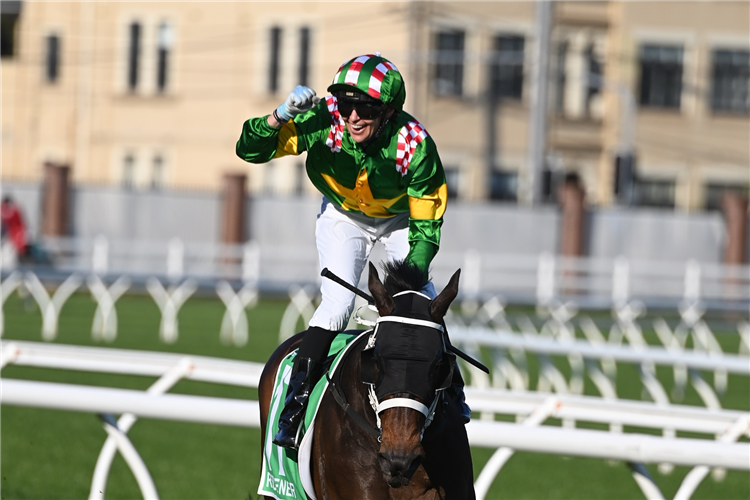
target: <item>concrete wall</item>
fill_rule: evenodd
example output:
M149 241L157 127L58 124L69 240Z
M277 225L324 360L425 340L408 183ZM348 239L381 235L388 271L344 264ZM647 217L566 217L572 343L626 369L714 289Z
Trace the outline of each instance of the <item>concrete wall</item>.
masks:
M124 191L108 187L77 186L71 192L71 236L89 239L102 234L113 240L134 240L165 243L175 237L187 243L218 243L220 239L221 200L219 193L153 192ZM724 222L721 213L685 213L662 210L635 210L602 209L587 212L586 256L608 258L623 255L632 259L677 262L695 259L701 262L721 262L726 238ZM452 202L445 216L441 249L437 257L461 254L472 248L483 254L537 255L542 252L558 253L560 217L557 207L545 206L534 209L516 205ZM257 196L249 199L246 233L265 249L281 252L292 247L296 254L317 258L314 243L315 223L321 200L314 196L292 197ZM4 184L1 192L12 196L22 205L32 237L40 235L41 187L34 184Z

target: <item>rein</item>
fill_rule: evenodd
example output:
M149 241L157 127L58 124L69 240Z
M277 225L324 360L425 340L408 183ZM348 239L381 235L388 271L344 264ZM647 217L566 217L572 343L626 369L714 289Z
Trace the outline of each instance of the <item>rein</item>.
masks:
M341 368L336 375L337 380L333 381L326 372L326 377L329 383L331 393L337 403L352 420L364 430L380 441L381 437L381 431L366 420L366 418L356 412L348 402L344 393L340 388L343 369L345 363L347 359L355 349L348 349L339 365ZM358 339L354 342L361 342L365 337Z

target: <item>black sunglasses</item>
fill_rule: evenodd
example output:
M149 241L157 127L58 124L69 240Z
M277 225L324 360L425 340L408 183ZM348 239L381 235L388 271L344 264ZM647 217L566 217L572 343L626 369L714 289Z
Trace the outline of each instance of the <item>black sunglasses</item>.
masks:
M356 109L358 116L363 119L373 119L377 118L383 114L387 106L380 104L365 102L339 101L338 106L339 111L343 117L348 117L351 115L352 111Z

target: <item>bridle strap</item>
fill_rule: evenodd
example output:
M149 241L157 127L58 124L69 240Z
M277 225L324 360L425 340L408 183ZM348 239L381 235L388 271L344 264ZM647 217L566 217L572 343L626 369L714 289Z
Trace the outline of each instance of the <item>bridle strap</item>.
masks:
M426 417L429 417L430 410L427 406L416 400L407 398L393 398L384 401L378 404L377 413L379 414L388 409L396 407L405 407L413 409L421 413Z
M364 430L373 436L379 439L381 434L381 432L371 424L361 415L354 410L348 402L345 395L338 385L329 378L327 373L326 375L329 382L330 390L335 400L349 417Z

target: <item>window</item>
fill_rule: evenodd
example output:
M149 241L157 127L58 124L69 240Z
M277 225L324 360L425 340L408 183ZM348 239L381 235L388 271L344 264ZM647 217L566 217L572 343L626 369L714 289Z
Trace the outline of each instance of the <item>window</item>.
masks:
M269 91L272 93L276 93L279 88L280 64L281 37L282 33L281 27L272 27L270 33L270 48L269 79Z
M683 63L683 49L679 46L645 45L641 47L640 56L641 75L640 80L640 105L647 107L679 109L681 100Z
M53 34L46 37L46 53L45 76L46 82L50 84L56 83L59 75L60 43L60 39L58 35Z
M164 180L164 160L161 154L156 154L153 158L152 166L151 179L151 189L155 191L161 190L163 188Z
M743 113L750 113L750 50L714 50L712 56L713 67L712 74L712 83L711 104L712 110L720 112Z
M671 180L659 180L637 179L635 183L635 204L640 206L670 208L674 208L675 204L675 181Z
M5 58L10 58L14 56L15 50L15 27L18 16L2 13L0 16L0 57Z
M131 153L127 153L123 160L121 182L122 187L127 190L131 190L133 188L135 179L135 156Z
M310 27L304 27L300 29L300 49L299 72L299 85L308 85L309 75L309 64L310 42Z
M492 73L492 91L496 97L515 99L520 100L522 96L523 84L524 42L524 38L520 36L501 35L495 38L494 45L493 61L491 69Z
M602 71L602 65L598 57L595 52L594 45L592 44L586 48L586 63L588 67L586 97L586 111L587 115L591 115L592 100L601 93L603 72Z
M444 169L446 180L447 189L447 193L448 199L454 199L458 198L460 178L460 170L455 167L448 167Z
M568 42L564 40L558 43L555 49L555 76L554 99L554 108L557 113L561 114L564 112L566 79L566 64L568 48Z
M137 22L132 22L129 27L128 69L127 79L128 88L131 92L137 89L139 81L140 50L141 40L141 25Z
M509 172L494 171L491 173L490 186L490 197L492 200L503 201L517 201L518 193L518 174Z
M437 50L437 58L435 70L434 90L437 95L458 96L462 96L464 57L464 41L465 35L463 31L455 31L453 32L441 32L437 34L436 42Z
M724 195L730 193L736 193L747 198L750 196L750 186L737 183L732 184L728 183L708 183L705 188L705 210L722 210L722 200Z
M165 92L168 84L168 80L169 58L171 49L173 42L172 28L168 23L164 22L159 25L158 31L157 64L157 91L161 93Z

